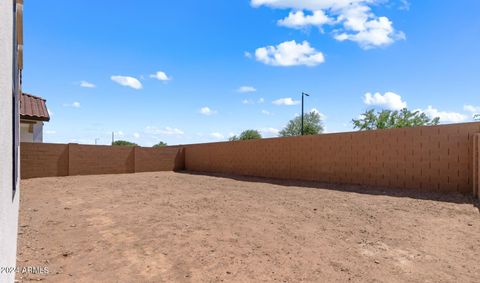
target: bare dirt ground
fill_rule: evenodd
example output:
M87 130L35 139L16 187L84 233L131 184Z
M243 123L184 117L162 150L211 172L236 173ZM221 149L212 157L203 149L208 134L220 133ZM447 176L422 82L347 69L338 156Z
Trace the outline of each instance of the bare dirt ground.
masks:
M18 266L47 266L49 275L29 274L17 274L18 281L40 280L51 282L256 282L264 281L295 282L301 281L332 282L480 282L480 216L477 204L469 197L414 194L406 196L394 191L388 195L365 188L344 187L300 182L278 182L273 180L246 178L231 178L165 172L153 173L32 179L22 181L18 257Z

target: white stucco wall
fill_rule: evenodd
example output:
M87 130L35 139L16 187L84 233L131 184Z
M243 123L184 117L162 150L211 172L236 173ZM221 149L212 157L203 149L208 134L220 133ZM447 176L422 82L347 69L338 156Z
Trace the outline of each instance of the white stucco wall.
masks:
M20 192L18 188L14 199L12 199L13 176L12 171L12 73L13 37L13 0L1 0L0 3L0 267L14 267L16 263L16 249L19 197ZM0 282L14 282L15 273L8 274L2 273L0 276Z
M25 142L42 143L43 141L43 127L44 123L40 121L37 121L33 126L33 132L30 132L29 129L30 125L26 123L21 123L20 126L20 140L21 142Z

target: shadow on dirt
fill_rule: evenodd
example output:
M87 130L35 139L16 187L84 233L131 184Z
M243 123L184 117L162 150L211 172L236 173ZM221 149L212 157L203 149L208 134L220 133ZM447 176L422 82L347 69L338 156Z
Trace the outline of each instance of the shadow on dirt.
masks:
M359 185L334 184L330 183L324 183L313 181L291 180L274 179L270 178L235 175L219 173L184 171L180 171L177 173L195 175L203 175L231 179L239 181L265 183L282 186L287 186L308 188L341 191L372 195L383 195L395 197L401 197L425 200L430 200L455 203L460 204L471 204L477 208L480 214L480 201L472 196L458 193L450 193L431 191L420 191L412 189L404 189L385 187L375 187Z

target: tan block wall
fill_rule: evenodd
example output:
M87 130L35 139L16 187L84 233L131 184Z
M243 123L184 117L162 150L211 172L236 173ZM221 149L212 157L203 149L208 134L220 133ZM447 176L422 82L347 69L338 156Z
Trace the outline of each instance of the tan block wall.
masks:
M20 156L21 160L20 167L21 165L21 179L50 176L68 176L68 145L66 144L27 143L21 143L21 152Z
M134 147L112 146L103 146L89 145L69 144L69 175L84 175L109 174L134 173Z
M184 170L184 151L183 147L144 148L139 147L104 146L69 144L21 143L21 179L40 177L45 177L77 175L115 174L139 172L147 172L180 170Z
M172 171L179 170L183 169L182 162L183 164L183 157L178 153L182 151L182 148L176 147L147 148L143 147L135 147L135 172L144 172L167 171Z
M480 123L460 124L361 132L341 133L299 137L267 139L246 141L191 145L186 146L185 159L185 168L192 171L213 172L285 179L309 180L332 183L355 184L384 187L393 187L434 191L472 193L473 187L473 135L480 132Z

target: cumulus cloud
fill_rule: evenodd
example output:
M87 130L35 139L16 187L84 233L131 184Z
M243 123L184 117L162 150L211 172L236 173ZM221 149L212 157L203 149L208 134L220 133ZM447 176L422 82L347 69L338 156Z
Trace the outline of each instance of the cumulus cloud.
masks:
M237 89L237 92L242 93L250 93L258 91L255 89L257 88L255 88L251 86L242 86Z
M383 96L382 94L378 92L374 94L370 93L366 93L364 96L363 100L366 105L377 106L387 109L392 110L399 110L407 107L407 103L406 102L402 100L401 96L395 93L391 92L386 92Z
M313 108L309 111L311 112L319 114L320 118L323 120L327 119L327 116L319 111L318 109L314 108Z
M216 114L218 112L215 110L213 110L208 107L204 106L206 107L202 107L199 111L200 114L208 116Z
M170 78L166 73L162 71L159 71L157 72L155 74L151 74L150 77L150 78L154 78L161 81L169 81L171 80L171 76Z
M384 4L387 1L379 0L273 0L250 0L253 7L265 6L280 9L287 9L291 10L287 17L278 21L279 25L297 29L303 28L311 26L321 27L327 25L331 27L332 33L337 40L342 41L349 40L357 43L363 48L367 49L377 47L386 46L398 40L405 39L404 33L400 31L396 31L391 20L384 16L378 16L372 12L371 6Z
M268 127L270 128L263 128L259 130L262 136L265 137L274 137L279 135L280 130L279 129Z
M224 139L224 135L220 133L216 132L213 133L212 134L211 132L210 137L217 139Z
M134 77L126 76L114 75L116 76L111 76L111 80L123 86L131 87L131 88L139 90L140 89L143 87L140 81Z
M274 100L272 103L276 105L283 105L288 106L297 105L301 102L297 100L293 100L292 98L279 98L281 99Z
M432 107L433 106L428 106L428 108L421 111L424 113L432 119L438 117L440 118L440 122L447 122L456 123L463 122L467 120L467 116L460 113L453 112L439 111L439 110Z
M290 12L287 17L278 21L278 25L287 27L291 28L300 29L304 28L308 26L314 26L321 27L326 24L334 22L333 19L329 17L321 10L316 10L311 15L307 15L302 11Z
M184 133L183 131L177 128L168 127L168 126L164 128L159 128L152 126L147 126L144 132L148 134L157 135L183 135Z
M96 85L87 81L81 81L80 84L81 87L86 88L95 88L96 86Z
M466 105L464 105L464 110L473 114L475 114L480 113L480 106Z
M256 60L265 64L275 66L298 66L302 65L311 67L323 63L325 60L323 53L315 50L307 41L303 41L303 43L298 43L294 40L281 43L276 46L267 46L256 49L255 54Z

